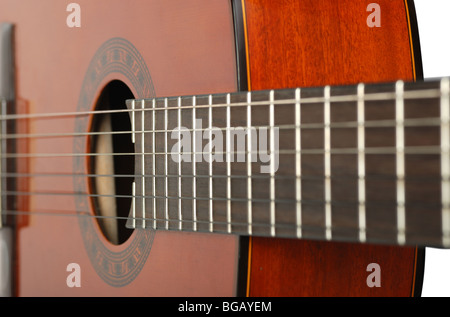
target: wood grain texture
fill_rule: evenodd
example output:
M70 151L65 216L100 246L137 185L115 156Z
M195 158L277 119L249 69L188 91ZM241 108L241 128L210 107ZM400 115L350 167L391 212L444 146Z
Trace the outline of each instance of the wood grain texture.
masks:
M332 1L328 0L282 1L268 1L246 0L245 5L248 39L249 73L249 85L252 90L293 87L301 87L391 81L399 79L410 80L414 79L408 20L404 1L378 0L381 8L381 28L368 28L366 21L369 14L366 9L370 1ZM382 246L252 238L249 296L411 296L414 285L415 249ZM369 288L365 282L369 273L365 270L370 263L377 263L381 266L382 288Z
M404 1L379 1L381 9L381 28L371 28L367 26L367 18L370 13L365 10L370 1L340 1L316 0L294 1L290 0L276 1L258 1L250 0L245 2L247 18L251 89L256 90L272 88L302 87L347 84L366 82L394 81L398 79L414 79L413 75L409 32Z
M374 245L368 246L336 242L330 243L307 240L290 240L263 238L252 238L252 268L251 275L250 296L294 296L298 297L311 296L329 297L356 296L410 296L412 284L414 256L414 250ZM367 266L371 263L376 263L380 265L381 271L381 288L375 287L371 288L367 286L367 278L372 271L367 271Z

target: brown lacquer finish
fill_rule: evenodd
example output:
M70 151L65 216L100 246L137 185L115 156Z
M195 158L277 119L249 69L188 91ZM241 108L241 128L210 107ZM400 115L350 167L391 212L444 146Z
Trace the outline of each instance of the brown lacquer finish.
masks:
M247 0L245 6L248 40L249 74L249 85L252 90L257 90L274 88L320 86L331 84L355 84L359 82L375 82L392 81L398 79L415 80L414 60L411 49L409 20L405 1L380 1L382 23L380 28L371 28L366 24L369 13L365 10L371 1L261 1ZM411 296L415 286L416 249L410 248L275 239L251 238L251 254L248 295L256 296ZM382 287L368 288L366 281L368 274L366 268L371 263L378 263L382 269Z
M111 82L125 84L135 99L235 92L244 85L237 78L248 78L248 89L253 90L377 82L415 79L407 11L403 0L380 0L382 24L380 28L369 28L366 22L368 1L334 0L270 1L243 0L245 34L247 54L237 54L247 58L248 76L240 76L237 65L231 1L221 0L77 1L81 9L81 27L71 27L67 3L59 0L0 0L0 20L15 24L15 50L17 90L16 112L20 115L50 113L85 113L60 117L26 117L16 121L18 133L35 135L17 141L17 199L15 275L14 293L18 296L230 296L246 293L251 296L409 296L414 292L417 250L410 248L252 237L248 250L239 236L196 232L186 233L165 230L135 229L125 242L109 242L95 216L99 201L91 198L102 191L89 174L97 172L88 153L99 147L100 140L86 136L98 120L90 113L98 103L107 108L104 93ZM381 288L369 288L366 283L367 267L372 262L381 266ZM144 207L138 195L152 178L136 177L135 207ZM81 268L81 287L73 286L68 278L76 263ZM185 200L183 219L192 224L192 201ZM164 177L155 181L155 195L166 196ZM145 123L164 130L164 116ZM198 200L199 215L205 215L205 204ZM152 152L148 147L160 146L165 142L157 141L141 151ZM172 216L178 206L169 205L166 212ZM160 175L166 172L162 164L154 168ZM244 191L235 186L230 192L241 195ZM136 135L136 144L147 144L140 139L144 135ZM243 292L239 287L245 279L249 283ZM44 155L62 152L71 156ZM182 196L193 196L192 191L185 191ZM225 116L219 114L218 125ZM134 128L142 129L141 121ZM187 166L183 172L192 173ZM120 215L128 216L129 209Z
M119 80L129 87L135 97L168 96L236 91L233 30L230 3L225 1L76 1L81 7L81 28L70 28L65 21L72 11L67 11L68 2L55 0L33 1L7 1L0 1L0 20L15 24L15 44L18 106L17 113L54 113L92 110L104 87L113 80ZM93 206L87 196L89 186L87 177L72 177L74 173L87 174L89 161L82 157L32 157L18 159L18 173L34 173L19 179L17 190L28 194L20 195L18 209L25 213L19 215L17 232L15 285L15 295L22 296L204 296L210 295L229 296L235 294L236 263L238 240L236 236L173 233L136 230L126 242L116 245L107 241L95 219L81 216L93 215ZM18 132L35 134L89 132L92 116L21 119L18 123ZM22 139L19 143L17 151L22 154L53 153L86 153L89 149L88 137L67 136ZM70 273L67 268L70 263L78 263L81 269L81 287L69 287L65 281ZM38 194L38 192L59 193L58 195Z

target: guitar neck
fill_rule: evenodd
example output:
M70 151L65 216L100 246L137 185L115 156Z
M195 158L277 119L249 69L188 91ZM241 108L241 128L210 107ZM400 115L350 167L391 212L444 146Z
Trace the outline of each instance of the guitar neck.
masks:
M411 245L428 245L448 247L450 243L450 174L449 79L425 82L397 82L382 84L362 84L351 86L303 88L210 95L162 98L128 101L135 145L135 180L133 184L133 200L127 227L134 228L211 232L246 235Z

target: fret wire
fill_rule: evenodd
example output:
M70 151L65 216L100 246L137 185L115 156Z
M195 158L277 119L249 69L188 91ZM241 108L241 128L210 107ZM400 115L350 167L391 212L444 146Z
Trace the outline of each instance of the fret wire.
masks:
M301 156L300 152L301 148L301 131L300 127L301 123L301 91L298 87L295 92L295 97L296 101L295 106L296 143L296 212L297 234L297 238L302 238L302 206L301 202L302 198L301 177L302 174L301 169Z
M365 129L364 125L365 115L365 103L364 98L365 88L364 84L360 84L357 89L358 95L357 111L358 125L358 195L359 205L358 210L359 236L359 241L363 243L366 241L366 202L365 163Z
M136 185L134 181L132 184L132 225L134 229L136 226L136 208L135 203L136 189ZM133 108L132 115L131 123L132 125L132 143L135 144L135 110L134 112L135 106L135 100L132 100L131 104L132 110Z
M275 236L276 232L275 227L276 220L275 215L275 177L274 179L275 173L275 137L274 132L275 134L274 126L275 128L274 104L275 100L274 99L274 90L271 90L269 95L270 103L269 109L270 113L269 112L270 128L270 187L270 197L271 201L270 206L270 216L271 230L270 232L271 236Z
M192 187L193 195L195 198L197 190L196 185L196 155L198 154L194 154L193 156L192 154L192 169L194 177L193 176L192 183ZM192 210L193 222L193 231L197 231L197 222L196 224L197 219L196 200L192 200ZM194 129L196 126L196 96L192 97L192 123ZM195 152L196 146L196 137L195 132L192 138L192 146Z
M165 165L164 167L165 171L165 175L168 175L168 135L167 131L168 127L168 98L165 98L165 104L164 102L165 110L164 115L165 119L164 120L165 127L166 133L165 131L164 138L165 142L164 143L166 155L165 153ZM168 221L169 217L168 198L165 201L165 217ZM165 177L165 185L164 192L165 190L165 195L168 196L168 177ZM169 227L169 221L164 222L167 230Z
M136 208L135 204L136 196L136 185L134 181L132 184L132 219L132 227L135 228L136 228Z
M324 108L324 152L325 152L324 156L325 162L324 161L325 173L325 199L326 203L325 208L325 221L327 229L326 232L326 239L331 241L332 235L331 227L332 223L331 194L331 131L330 127L331 117L330 105L331 89L329 85L324 88L324 95L325 99Z
M152 154L152 164L153 174L157 175L156 174L156 154ZM156 153L156 134L152 132L152 145L153 153ZM156 196L156 177L153 177L152 182L152 193L154 197ZM152 124L153 130L155 130L156 124L156 113L157 112L153 111L152 116ZM157 198L153 198L153 216L156 220L156 199ZM156 99L153 99L152 105L153 109L156 109ZM153 223L153 228L156 229L157 227L157 223L154 219Z
M441 122L442 120L440 135L441 133L441 175L442 179L441 184L442 217L442 243L444 247L450 247L450 95L450 80L447 78L441 80L441 95L442 93L440 108Z
M226 194L228 199L227 202L227 223L228 221L227 230L229 232L231 232L231 194L231 151L231 108L230 106L231 102L231 97L229 93L226 96L227 109L226 107L226 119L227 123L226 138L227 139L226 144L226 152L227 160L226 164L227 174L227 183Z
M252 201L252 156L251 152L252 148L252 141L251 124L252 120L251 111L251 92L247 92L247 104L248 102L247 111L247 127L248 131L247 136L247 151L248 149L247 158L247 199L248 197L247 208L248 227L247 231L250 236L252 233L252 223L253 217L252 204L251 199Z
M142 180L141 189L143 194L141 195L145 196L145 153L145 141L144 136L145 138L145 133L141 132L141 150L142 154L141 161L142 159L141 166L142 171L141 182ZM146 215L146 201L145 197L143 197L142 200L142 212L143 216L142 223L142 228L146 228L146 221L145 223ZM141 112L141 130L143 131L145 126L144 121L145 123L145 119L144 112ZM141 103L141 108L144 109L146 103L142 102Z
M131 112L132 117L131 121L132 129L132 143L135 144L135 100L132 100L131 104L132 110L132 114Z
M117 109L113 110L103 110L83 111L51 113L16 114L0 115L0 120L34 119L58 117L66 117L83 116L99 114L116 113L121 113L143 111L139 109L132 110L128 109ZM440 89L424 89L420 90L404 91L404 99L428 99L440 97ZM381 92L379 93L374 93L366 94L365 101L384 101L395 100L395 93L387 92ZM333 96L329 101L335 103L344 102L357 102L357 95L348 95L346 96ZM324 103L324 97L309 97L301 99L303 103ZM286 99L277 101L276 101L275 105L282 104L291 104L295 103L295 99ZM263 106L267 105L267 102L252 102L252 106ZM246 102L241 103L234 103L228 106L247 106ZM170 108L174 110L179 108L188 109L191 107L189 105ZM214 107L227 107L227 104L215 104ZM153 99L134 99L137 100L144 100L145 102L149 102ZM204 106L197 106L200 108L209 107L208 104ZM162 109L155 109L156 112ZM179 97L171 97L175 99Z
M213 173L212 146L212 142L209 142L209 195L210 199L209 204L209 218L210 222L209 227L210 232L214 231L213 198ZM212 108L213 107L209 107L208 111L209 129L209 140L212 140ZM212 95L209 95L209 105L211 106L212 104Z
M396 125L396 146L397 150L396 157L397 189L397 226L398 232L397 239L399 245L404 245L406 241L405 196L405 183L404 179L405 173L405 152L404 148L405 146L404 123L404 82L400 80L396 83L395 91L396 89L396 103L395 101L397 127Z
M182 158L181 150L178 154L178 172L179 176L178 183L178 196L180 196L181 198L182 193L182 177L181 179L182 171L182 162L181 158ZM181 97L178 97L178 108L177 112L178 130L179 131L178 144L181 144ZM178 215L180 220L179 225L179 230L183 229L182 225L183 223L181 220L183 219L182 214L182 206L181 199L178 202Z

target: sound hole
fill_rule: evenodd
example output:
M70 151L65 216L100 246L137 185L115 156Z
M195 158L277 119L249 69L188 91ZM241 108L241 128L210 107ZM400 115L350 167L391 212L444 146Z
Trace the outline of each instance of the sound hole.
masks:
M134 168L134 155L120 155L120 153L134 153L134 148L131 137L131 124L128 112L119 112L117 113L98 113L93 116L91 130L93 134L90 138L90 152L100 154L91 156L89 162L89 174L93 174L89 178L90 190L93 195L91 199L98 223L104 235L108 241L115 245L123 244L130 236L133 230L125 228L126 218L129 214L131 203L132 187ZM106 85L96 103L95 111L127 109L125 101L134 97L131 91L123 82L116 80Z

